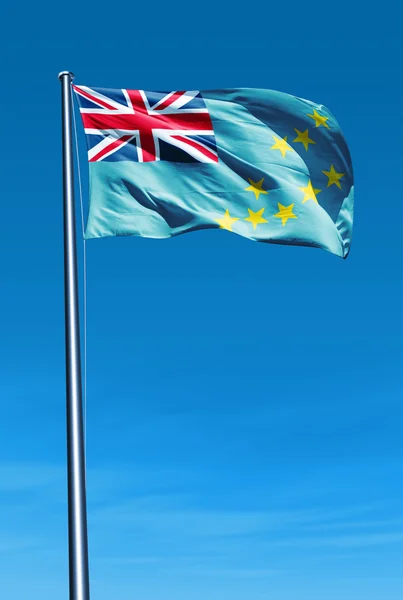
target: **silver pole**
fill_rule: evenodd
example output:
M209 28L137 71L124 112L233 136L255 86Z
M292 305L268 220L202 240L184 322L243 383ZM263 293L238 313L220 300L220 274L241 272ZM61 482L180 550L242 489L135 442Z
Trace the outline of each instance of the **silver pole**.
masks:
M69 572L70 600L90 600L89 581L85 469L85 454L83 430L83 419L80 342L77 271L74 183L74 172L72 147L71 96L71 83L74 77L72 73L64 71L58 75L62 85L62 129L63 151L63 187L64 209L64 270L65 292L66 395L67 427L68 493Z

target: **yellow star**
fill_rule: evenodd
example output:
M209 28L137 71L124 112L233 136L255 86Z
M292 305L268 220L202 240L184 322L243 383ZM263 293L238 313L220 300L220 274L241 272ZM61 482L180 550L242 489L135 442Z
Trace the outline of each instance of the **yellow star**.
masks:
M255 212L248 208L249 216L250 217L243 219L252 223L254 230L256 229L257 225L262 223L266 223L269 221L262 217L265 208L260 209L259 211Z
M263 190L262 186L263 184L264 178L257 182L254 182L252 179L248 178L248 182L249 181L251 185L249 187L245 188L245 191L252 191L255 195L255 199L259 199L260 194L268 194L268 192L264 190Z
M309 144L316 144L316 142L309 138L308 129L304 132L299 131L296 127L294 129L298 135L296 136L298 137L293 140L293 142L299 142L303 144L306 151L308 151Z
M286 207L279 203L278 204L279 212L273 216L282 220L282 224L283 226L287 223L288 219L294 219L298 217L291 211L293 211L294 203Z
M309 200L312 200L317 203L318 203L316 196L316 194L318 194L323 190L316 189L312 187L312 184L310 179L306 187L299 187L300 190L304 192L304 197L302 201L303 204Z
M330 170L331 171L322 171L328 178L328 182L327 187L332 186L330 185L334 184L341 189L341 185L339 180L343 177L344 177L345 173L337 173L333 165L331 165Z
M330 119L329 118L319 114L314 108L313 113L314 114L307 114L308 117L312 118L315 122L316 127L320 127L322 125L327 128L329 128L329 125L325 122Z
M276 149L280 151L283 157L286 157L286 153L289 151L294 151L292 147L287 143L287 137L289 136L285 136L282 140L282 138L278 138L276 135L272 135L275 141L275 144L270 148L275 150L277 150Z
M232 231L232 224L238 220L240 219L238 218L234 218L230 217L230 215L228 209L227 209L222 219L215 219L216 222L220 224L220 229L225 229L229 231Z

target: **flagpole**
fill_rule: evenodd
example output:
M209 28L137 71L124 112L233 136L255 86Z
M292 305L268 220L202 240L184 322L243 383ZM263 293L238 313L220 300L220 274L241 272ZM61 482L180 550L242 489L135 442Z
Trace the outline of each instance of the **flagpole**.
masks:
M66 374L67 451L68 483L68 526L69 548L69 576L70 600L90 600L86 500L85 453L83 429L83 417L79 319L75 215L74 186L74 173L72 143L72 108L71 85L74 75L66 70L58 74L62 87L62 136L63 182L64 230L64 263Z

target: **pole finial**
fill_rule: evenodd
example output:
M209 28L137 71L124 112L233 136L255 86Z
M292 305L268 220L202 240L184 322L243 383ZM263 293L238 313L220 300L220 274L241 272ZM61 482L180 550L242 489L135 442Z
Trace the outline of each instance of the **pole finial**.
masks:
M59 80L60 80L65 76L67 76L71 79L69 80L73 80L75 76L72 72L68 71L61 71L58 76Z

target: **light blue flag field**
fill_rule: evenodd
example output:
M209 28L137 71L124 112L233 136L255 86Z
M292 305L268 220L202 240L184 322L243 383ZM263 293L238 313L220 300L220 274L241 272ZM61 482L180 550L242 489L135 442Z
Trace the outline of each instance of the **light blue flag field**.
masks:
M90 200L86 238L133 235L152 238L166 238L198 229L221 228L256 241L282 244L318 247L345 258L349 252L352 233L354 192L352 163L347 145L336 119L325 106L280 92L261 89L230 89L211 91L152 92L140 90L95 88L84 86L73 86L79 104L87 142L90 179Z

